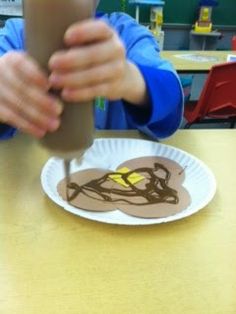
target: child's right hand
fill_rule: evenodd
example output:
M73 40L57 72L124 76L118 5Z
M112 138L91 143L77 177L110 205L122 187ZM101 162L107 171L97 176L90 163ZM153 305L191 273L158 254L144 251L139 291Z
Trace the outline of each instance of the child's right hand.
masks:
M44 137L45 133L54 131L59 127L60 121L60 115L62 111L62 106L59 101L48 94L49 85L47 76L40 68L34 60L25 53L21 52L10 52L0 57L0 123L6 123L38 138Z

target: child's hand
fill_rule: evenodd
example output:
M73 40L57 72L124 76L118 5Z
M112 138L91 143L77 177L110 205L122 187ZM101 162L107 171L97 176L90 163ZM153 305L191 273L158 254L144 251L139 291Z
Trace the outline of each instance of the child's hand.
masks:
M46 131L53 131L59 127L59 114L61 113L62 109L61 105L53 98L47 94L48 88L49 86L47 76L40 70L38 66L27 54L20 52L10 52L0 57L0 123L6 123L34 136L39 138L45 135Z
M68 29L64 37L65 45L71 49L58 52L53 55L49 62L49 67L52 72L49 78L51 85L57 89L62 89L62 98L67 101L78 102L89 101L98 96L104 97L110 100L123 99L138 104L143 104L146 100L146 87L143 79L137 67L126 60L126 52L123 44L114 30L101 20L87 20L73 25Z

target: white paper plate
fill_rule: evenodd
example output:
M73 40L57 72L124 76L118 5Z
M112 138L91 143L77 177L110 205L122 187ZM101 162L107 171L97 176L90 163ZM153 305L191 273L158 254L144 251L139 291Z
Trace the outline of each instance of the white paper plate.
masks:
M61 198L57 191L57 185L60 180L64 178L63 160L54 157L48 160L43 169L41 175L41 183L44 191L51 200L68 211L79 216L96 221L115 224L132 225L145 225L156 224L173 221L192 215L204 207L210 202L214 195L216 190L216 182L214 176L208 167L201 161L195 157L179 149L166 145L145 140L111 138L109 139L96 139L93 145L85 154L82 162L79 164L77 160L73 160L71 164L71 172L91 168L98 168L109 169L113 171L123 162L134 158L148 156L159 156L168 158L177 162L183 167L187 166L185 172L186 176L183 185L187 189L191 196L191 203L186 209L179 213L165 218L139 218L128 215L118 210L109 212L93 212L80 209L70 205Z

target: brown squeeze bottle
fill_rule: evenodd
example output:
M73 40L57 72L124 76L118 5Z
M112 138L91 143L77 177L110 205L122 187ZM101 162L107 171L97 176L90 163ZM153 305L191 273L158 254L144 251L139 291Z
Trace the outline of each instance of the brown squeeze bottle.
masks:
M43 69L48 70L48 63L49 59L54 52L65 48L63 44L63 39L65 32L70 25L74 23L93 16L95 9L95 0L24 0L23 5L26 35L26 48L30 55L36 59ZM67 160L82 156L85 150L92 145L93 141L94 128L93 109L93 101L86 103L68 103L64 102L64 110L61 117L61 125L58 130L52 133L48 133L44 138L40 140L44 147L45 147L54 154Z

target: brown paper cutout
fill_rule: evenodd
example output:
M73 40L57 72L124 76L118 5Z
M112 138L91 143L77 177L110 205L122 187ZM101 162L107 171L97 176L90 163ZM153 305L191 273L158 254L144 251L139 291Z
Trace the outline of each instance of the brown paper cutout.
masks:
M93 169L82 170L72 174L70 179L69 194L71 199L69 203L78 208L91 211L100 211L104 212L118 209L129 215L145 218L154 218L167 217L175 214L187 208L191 201L190 195L182 185L185 177L185 171L179 164L169 159L161 157L152 156L148 157L141 157L126 161L117 167L117 169L127 167L131 171L121 174L122 179L130 186L126 187L113 180L110 176L118 173L109 170ZM57 189L62 198L66 201L66 181L64 179L59 182ZM130 183L129 178L134 172L146 178L134 184Z

